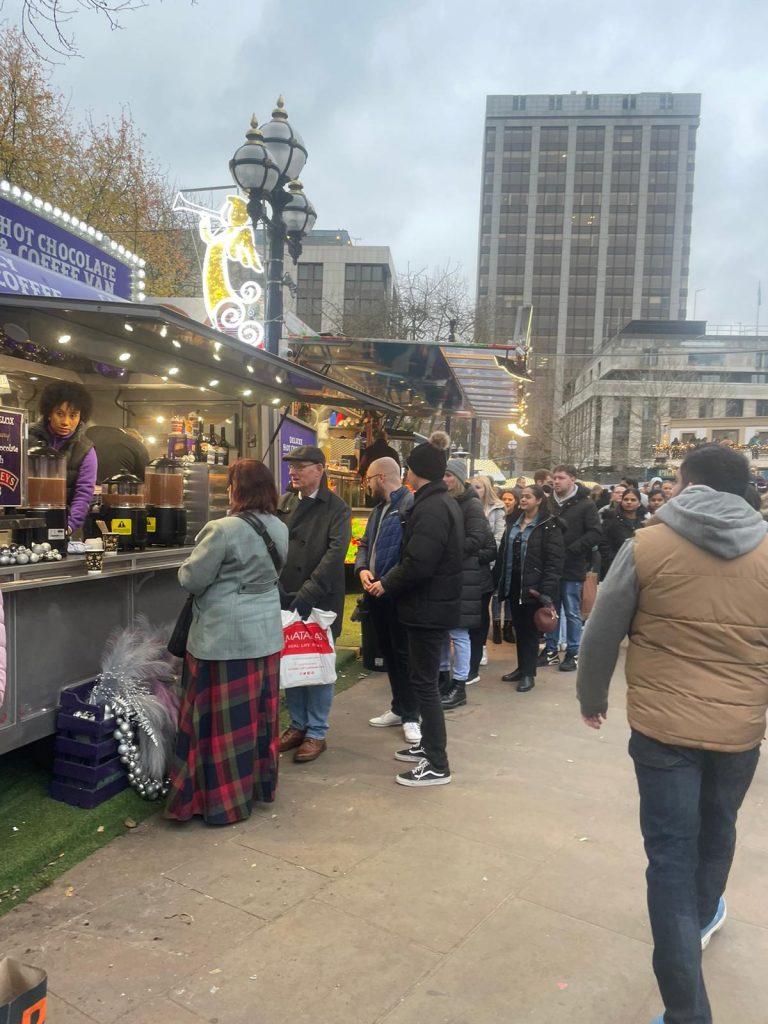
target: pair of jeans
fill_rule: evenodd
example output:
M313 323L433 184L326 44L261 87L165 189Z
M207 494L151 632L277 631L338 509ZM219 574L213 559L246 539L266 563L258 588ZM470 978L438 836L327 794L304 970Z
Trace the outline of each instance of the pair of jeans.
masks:
M561 586L560 616L565 618L566 624L566 656L574 656L578 654L580 645L582 630L581 607L581 601L583 582L577 581L563 580ZM559 627L553 632L546 634L546 648L548 652L557 653L558 649Z
M369 598L366 603L382 654L385 660L392 693L391 710L405 722L419 722L418 704L410 680L407 633L405 628L398 619L394 601L385 595L379 598Z
M444 715L438 683L442 653L447 640L447 630L407 627L408 651L412 687L419 704L422 737L421 746L431 764L440 771L449 771L446 747L447 740Z
M539 606L537 603L521 604L511 603L512 615L515 630L518 667L523 676L535 678L539 644L539 633L534 622L534 616Z
M469 677L471 647L468 629L455 628L450 630L445 636L441 658L439 667L440 671L451 671L451 642L453 645L453 678L465 682Z
M646 875L648 909L654 942L653 967L665 1009L664 1024L711 1024L712 1018L701 967L701 930L714 918L720 897L724 893L735 849L737 813L751 783L759 758L759 745L745 752L729 753L662 744L633 729L628 750L634 762L640 797L640 822L648 863Z
M481 597L481 622L480 626L469 630L470 644L470 663L467 678L472 679L478 675L484 647L486 643L490 626L490 604L493 592L488 592Z
M305 732L307 737L320 740L325 739L329 726L328 722L334 694L335 683L318 685L289 687L285 691L286 705L291 717L291 728Z

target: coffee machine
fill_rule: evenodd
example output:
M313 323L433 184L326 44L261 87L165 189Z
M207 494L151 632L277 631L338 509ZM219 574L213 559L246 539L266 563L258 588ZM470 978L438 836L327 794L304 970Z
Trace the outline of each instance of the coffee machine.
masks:
M181 462L172 458L158 458L148 465L145 472L145 489L147 524L147 541L149 545L164 546L182 546L185 542L187 523L184 502L184 468Z
M102 483L100 518L106 522L109 532L117 534L119 550L128 550L143 549L147 546L147 513L145 505L144 485L138 477L126 472L121 472L109 478Z
M27 450L27 506L23 514L33 520L44 520L44 525L28 529L21 526L13 531L14 541L23 544L48 543L64 557L67 552L67 471L65 455L46 445L38 445Z

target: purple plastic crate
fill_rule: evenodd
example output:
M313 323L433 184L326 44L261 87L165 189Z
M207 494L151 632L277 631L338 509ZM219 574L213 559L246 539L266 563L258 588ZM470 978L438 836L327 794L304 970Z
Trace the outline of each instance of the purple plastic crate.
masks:
M119 773L126 775L126 768L118 758L113 758L102 763L92 765L57 757L54 761L53 768L53 775L59 781L70 781L80 783L95 788Z
M99 737L107 737L115 730L115 716L104 719L104 710L102 705L88 704L88 698L95 684L93 681L66 688L61 692L59 709L57 719L57 731ZM94 721L75 716L76 711L86 711L96 716Z
M64 734L57 734L54 744L54 755L78 759L90 764L96 764L117 756L118 742L111 736L107 739L96 741L92 739L76 739Z
M89 809L94 808L127 788L129 784L125 774L98 788L94 789L53 780L50 787L49 794L52 798L79 807Z

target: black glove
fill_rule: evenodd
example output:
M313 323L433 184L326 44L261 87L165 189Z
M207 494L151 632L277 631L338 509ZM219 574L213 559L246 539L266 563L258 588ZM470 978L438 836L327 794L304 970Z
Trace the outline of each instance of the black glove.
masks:
M539 597L539 601L542 606L547 607L553 605L553 600L549 596L542 594Z
M311 613L313 605L310 601L296 596L293 601L290 610L295 610L303 620L306 620Z
M288 592L283 588L282 584L278 583L278 588L281 610L291 610L295 599L296 595Z

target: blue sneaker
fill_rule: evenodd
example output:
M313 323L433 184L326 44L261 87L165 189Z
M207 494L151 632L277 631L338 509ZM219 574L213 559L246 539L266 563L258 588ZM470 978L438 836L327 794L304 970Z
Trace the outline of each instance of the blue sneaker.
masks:
M727 911L725 897L721 895L715 915L708 925L701 931L701 946L702 950L706 949L713 934L723 926L727 915Z

